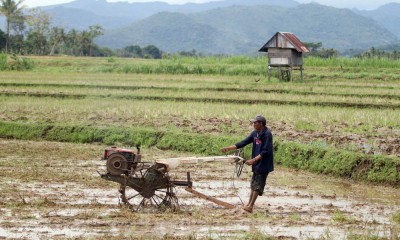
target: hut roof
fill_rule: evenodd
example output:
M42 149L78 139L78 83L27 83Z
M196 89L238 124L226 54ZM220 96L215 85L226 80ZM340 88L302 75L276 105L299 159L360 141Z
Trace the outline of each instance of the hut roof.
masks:
M292 33L288 32L278 32L258 51L263 52L268 52L268 48L287 48L296 49L296 51L301 52L309 52L308 48Z

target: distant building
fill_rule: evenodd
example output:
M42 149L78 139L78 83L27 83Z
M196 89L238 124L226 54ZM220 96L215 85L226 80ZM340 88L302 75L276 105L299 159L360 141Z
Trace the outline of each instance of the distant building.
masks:
M268 80L270 80L270 71L274 68L278 68L279 72L279 79L281 80L285 79L293 81L292 70L300 70L301 74L301 80L303 80L303 69L302 52L306 53L310 51L308 49L293 33L285 32L277 32L259 51L268 53Z

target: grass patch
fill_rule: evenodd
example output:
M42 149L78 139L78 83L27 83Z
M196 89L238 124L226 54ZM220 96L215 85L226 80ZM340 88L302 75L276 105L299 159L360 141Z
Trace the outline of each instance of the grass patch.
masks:
M342 211L338 210L336 210L333 214L331 220L332 218L332 221L345 224L352 224L356 222L356 219L353 217L349 217L345 215Z
M252 230L254 231L249 232L245 234L244 233L243 239L250 240L271 240L275 239L267 234L257 230Z
M295 123L295 126L297 130L304 131L314 131L321 130L320 126L316 124L309 122L299 121Z
M86 126L44 125L26 124L11 122L0 122L0 137L17 138L21 139L42 140L82 143L91 143L93 142L104 143L108 145L117 145L129 146L142 145L147 147L154 146L163 149L195 153L203 155L217 155L221 154L219 149L224 146L228 146L241 140L239 137L221 136L217 136L150 129L136 128L110 128ZM369 155L340 150L332 148L323 148L292 142L287 142L275 140L274 144L275 160L276 162L285 166L293 168L310 170L314 172L358 180L396 185L400 185L400 175L398 170L400 167L400 159L395 157L379 156ZM37 175L40 175L39 168L35 167L33 172ZM31 134L25 129L32 129L36 134ZM250 152L249 145L247 152Z
M392 219L395 223L400 224L400 211L397 211L397 212L393 214Z

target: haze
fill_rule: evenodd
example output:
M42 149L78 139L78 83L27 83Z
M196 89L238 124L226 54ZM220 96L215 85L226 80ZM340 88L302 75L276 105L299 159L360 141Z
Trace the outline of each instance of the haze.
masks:
M384 4L392 2L400 3L400 0L379 0L381 1L373 0L350 0L352 1L346 0L316 0L312 1L308 0L297 0L297 2L303 3L316 2L321 4L335 7L340 8L357 8L361 10L363 9L368 10L375 9ZM63 3L71 2L71 0L25 0L23 3L29 7L35 7L40 6L53 5ZM172 4L182 4L190 2L193 3L202 3L209 2L217 0L125 0L127 2L152 2L157 1L166 2ZM106 0L109 2L120 2L125 1L123 0Z

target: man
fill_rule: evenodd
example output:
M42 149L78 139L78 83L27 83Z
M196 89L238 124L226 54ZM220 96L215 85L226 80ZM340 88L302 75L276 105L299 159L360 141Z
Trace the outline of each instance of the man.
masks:
M247 204L243 209L247 212L251 213L253 209L254 204L258 196L261 196L263 193L266 181L268 174L274 170L273 155L273 139L272 134L266 126L266 119L261 115L257 115L254 119L250 120L253 124L255 130L247 137L242 141L231 146L227 147L221 148L221 151L225 153L231 150L242 148L248 144L253 143L252 150L252 158L244 162L248 165L252 165L252 170L253 174L251 182L251 190L249 202Z

